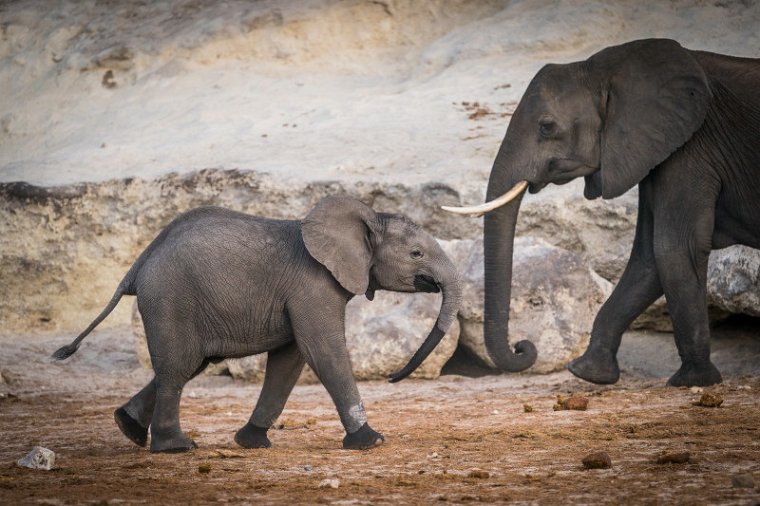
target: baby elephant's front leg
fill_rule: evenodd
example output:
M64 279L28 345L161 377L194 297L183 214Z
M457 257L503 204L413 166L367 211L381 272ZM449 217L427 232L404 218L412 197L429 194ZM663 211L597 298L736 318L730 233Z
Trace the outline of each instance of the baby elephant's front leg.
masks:
M340 325L330 329L323 328L325 324L322 317L321 326L318 331L303 319L296 324L296 340L303 355L329 393L335 404L346 433L342 446L347 449L368 449L383 443L385 438L369 426L364 408L353 375L343 329L343 318L340 318Z

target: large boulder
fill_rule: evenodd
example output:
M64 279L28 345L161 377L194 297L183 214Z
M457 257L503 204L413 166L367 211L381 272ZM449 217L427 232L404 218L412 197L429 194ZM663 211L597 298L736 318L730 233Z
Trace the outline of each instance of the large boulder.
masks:
M742 313L754 316L760 316L760 250L754 249L744 246L737 245L722 250L712 251L708 266L708 280L707 285L708 299L710 304L730 313Z
M355 377L360 380L381 379L403 367L422 343L435 323L440 307L441 296L437 294L403 293L379 291L372 302L363 297L354 297L346 307L346 340ZM205 373L216 374L227 371L235 378L253 382L261 382L264 376L266 361L266 354L235 359L229 359L219 364L211 364ZM459 324L455 321L444 338L432 353L411 376L415 378L437 378L443 366L454 353L459 337ZM133 328L139 360L143 367L151 368L142 319L135 303L133 310ZM313 373L307 366L299 381L304 384L318 381Z
M434 325L439 312L441 296L437 294L415 293L401 293L385 291L378 291L372 303L364 297L356 297L349 302L346 309L346 338L355 376L359 379L381 379L403 367L423 342ZM459 324L455 321L440 343L430 355L412 375L413 378L437 378L442 368L455 351L459 337Z
M587 346L594 316L611 291L611 284L598 275L576 254L552 245L541 239L530 237L518 237L515 241L513 265L512 296L510 311L509 339L512 344L523 339L531 340L537 347L539 358L529 372L546 373L562 369L568 361L582 353ZM460 312L461 334L460 341L462 345L486 364L493 367L493 363L487 353L483 337L483 248L481 240L470 241L470 254L462 269L464 284L464 299Z

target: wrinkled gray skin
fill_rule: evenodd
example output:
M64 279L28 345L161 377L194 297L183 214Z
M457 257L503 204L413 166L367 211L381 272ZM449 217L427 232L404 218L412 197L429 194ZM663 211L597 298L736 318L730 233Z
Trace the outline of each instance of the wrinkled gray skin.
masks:
M366 295L371 301L375 290L443 292L441 311L432 332L405 368L390 377L395 382L410 374L440 341L457 314L461 291L456 270L434 238L403 216L376 212L356 199L344 197L323 198L303 221L270 220L216 207L202 207L181 215L169 224L143 252L122 281L108 306L73 343L55 352L54 357L62 360L75 352L83 338L111 311L123 294L136 295L144 324L155 378L114 414L121 431L138 445L145 446L150 426L152 452L186 451L197 446L179 428L179 400L184 385L213 361L267 352L268 358L262 392L248 423L234 436L239 445L250 448L271 446L265 432L278 417L306 362L311 366L332 397L347 434L343 442L345 448L365 449L380 443L385 439L369 427L353 375L344 335L345 304L355 295Z
M489 202L522 180L527 180L532 194L550 183L563 184L584 176L586 198L614 198L639 184L639 211L635 239L627 267L613 293L595 318L588 350L567 366L576 376L598 384L614 383L620 378L616 355L625 328L658 297L665 293L682 365L667 383L672 386L719 384L722 376L711 362L706 294L706 273L709 251L738 243L760 248L760 61L685 49L673 40L649 39L607 48L581 62L545 66L531 81L512 118L491 172L487 193ZM535 349L531 343L518 343L516 355L508 349L507 337L514 234L521 197L485 216L485 340L495 364L512 372L529 367L535 359Z

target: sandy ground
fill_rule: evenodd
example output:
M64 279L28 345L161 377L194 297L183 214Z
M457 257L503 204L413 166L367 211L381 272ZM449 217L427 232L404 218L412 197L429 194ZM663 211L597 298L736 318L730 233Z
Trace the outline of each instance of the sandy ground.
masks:
M620 350L624 373L620 384L603 388L578 381L565 372L543 376L507 375L470 378L450 374L436 381L368 382L359 384L372 425L387 437L386 445L365 453L340 449L343 434L332 405L321 385L297 386L279 422L283 428L269 432L274 447L264 450L242 450L232 440L233 433L246 421L260 387L235 382L228 377L200 377L187 385L182 403L182 426L201 446L189 454L153 455L122 437L112 419L112 412L149 379L149 372L139 368L128 329L96 332L68 363L51 364L45 357L70 336L31 336L23 340L4 338L2 368L12 395L0 400L0 504L214 504L427 504L431 503L604 504L759 504L760 498L760 380L757 375L729 375L722 385L709 389L725 398L721 408L708 408L691 405L701 396L689 389L663 388L665 377L636 371L637 351ZM48 472L19 468L13 463L37 444L57 452L56 468ZM589 396L588 411L553 411L557 396L576 392ZM614 463L609 470L584 470L580 459L594 451L606 451ZM683 464L657 464L654 459L663 452L690 452L690 462ZM758 488L738 488L732 485L733 475L750 474ZM339 488L319 488L322 479L339 479ZM736 359L748 351L735 343L730 348ZM718 345L723 369L728 362L727 350ZM667 344L668 338L648 337Z

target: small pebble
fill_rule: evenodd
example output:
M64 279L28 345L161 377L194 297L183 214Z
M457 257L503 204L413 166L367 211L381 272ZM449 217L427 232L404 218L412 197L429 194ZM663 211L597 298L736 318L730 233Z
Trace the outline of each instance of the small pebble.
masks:
M751 387L748 385L738 385L737 388L739 390L751 390Z
M711 392L704 392L701 397L699 401L695 402L694 405L698 406L714 408L721 406L723 402L723 398L719 394Z
M319 484L319 488L330 488L335 489L339 488L340 483L338 479L336 478L333 478L329 479L323 479Z
M436 459L439 458L439 454L436 452L434 452L430 454L429 453L428 458L432 459Z
M752 474L741 473L743 474L737 474L732 476L732 486L735 488L755 488L755 483Z
M313 471L313 466L309 465L305 465L304 467L303 465L303 470L307 472L309 472Z
M679 464L688 463L690 460L690 452L678 452L676 453L665 453L658 456L656 460L657 464Z
M211 469L211 465L207 463L202 463L204 464L199 464L198 468L198 472L202 474L206 474L210 473Z
M31 452L21 459L17 461L17 466L26 467L33 469L50 470L54 466L56 454L53 451L43 447L34 446Z
M588 404L588 397L578 394L574 394L568 398L563 398L562 396L558 396L557 400L557 404L552 408L556 411L563 410L575 410L586 411Z
M610 468L612 464L610 456L605 452L597 452L588 455L582 459L582 463L585 469L606 469Z
M533 408L532 405L528 404L523 404L523 408L525 413L529 413L533 412Z
M701 387L694 386L690 388L691 393L698 394L696 393L701 393L705 390Z
M493 415L497 415L500 414L499 410L493 410L491 414Z

